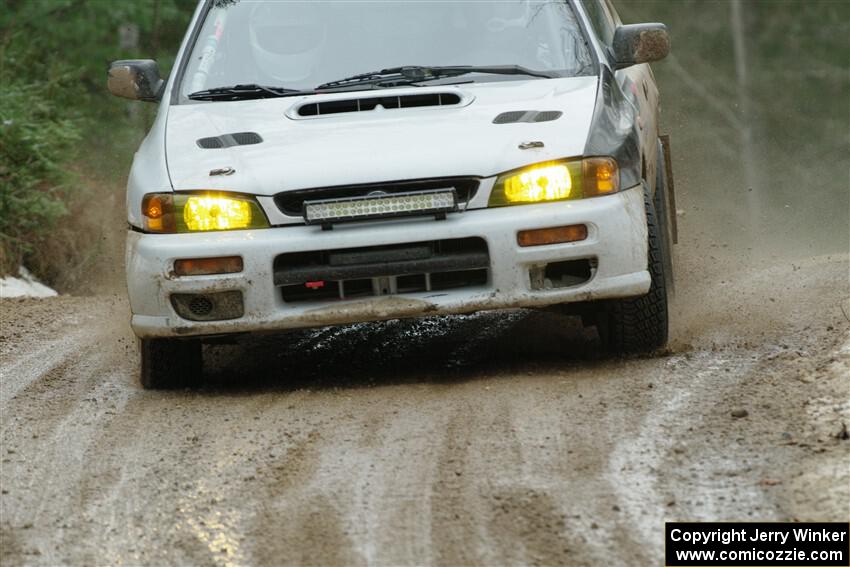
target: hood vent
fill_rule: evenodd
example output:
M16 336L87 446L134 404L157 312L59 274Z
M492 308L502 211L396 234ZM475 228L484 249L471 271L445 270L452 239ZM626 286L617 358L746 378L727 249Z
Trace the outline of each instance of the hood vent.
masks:
M241 145L251 145L261 143L263 140L260 135L254 132L237 132L239 133L226 134L216 137L212 137L202 138L197 140L197 145L204 149L218 149Z
M293 118L308 118L336 114L412 108L450 106L457 106L469 104L471 97L463 97L453 92L430 92L419 94L410 94L394 96L370 97L309 102L297 107L293 113L286 113Z
M562 111L512 111L499 114L493 121L494 124L504 124L525 122L528 123L543 122L556 120L562 116Z

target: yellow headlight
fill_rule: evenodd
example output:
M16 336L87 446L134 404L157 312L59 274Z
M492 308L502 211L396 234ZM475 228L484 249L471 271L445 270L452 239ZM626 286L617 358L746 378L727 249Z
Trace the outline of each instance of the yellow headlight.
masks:
M517 173L504 180L504 193L508 203L536 202L565 199L569 198L572 187L572 182L569 170L565 164L540 164Z
M183 209L183 216L185 224L190 231L227 230L251 227L252 216L251 203L247 201L218 196L193 195L189 197Z
M254 197L235 194L226 194L219 192L206 192L204 193L153 193L145 195L142 202L142 211L145 229L150 232L161 233L182 233L189 232L268 228L269 224Z
M619 191L619 172L617 164L612 157L600 157L568 158L563 160L542 162L501 174L494 184L488 203L489 207L567 200L573 200L612 194Z

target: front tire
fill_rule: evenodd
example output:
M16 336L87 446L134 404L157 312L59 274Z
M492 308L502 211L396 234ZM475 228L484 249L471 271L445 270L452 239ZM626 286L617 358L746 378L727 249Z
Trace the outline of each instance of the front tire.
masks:
M645 195L646 216L648 231L648 268L651 278L651 284L648 293L643 296L609 301L596 315L597 329L604 345L611 351L618 354L627 354L653 351L666 345L668 338L668 312L666 266L663 228L657 217L653 199Z
M665 280L667 291L669 295L675 294L673 262L673 236L671 215L676 215L675 211L669 211L669 194L670 188L668 183L666 165L662 143L658 143L658 161L656 175L655 193L653 199L658 226L662 236L661 241L664 264Z
M141 359L141 372L140 377L141 385L146 389L173 389L198 386L202 377L202 346L199 340L185 339L154 338L156 339L141 339L140 349Z

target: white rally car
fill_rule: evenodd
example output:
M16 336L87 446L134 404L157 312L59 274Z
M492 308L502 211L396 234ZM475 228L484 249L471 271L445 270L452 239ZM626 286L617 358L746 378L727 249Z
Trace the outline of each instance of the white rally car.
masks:
M114 95L159 103L159 113L134 159L127 190L128 230L126 264L133 330L141 340L141 382L146 388L171 387L197 382L202 370L202 341L230 335L505 308L556 308L582 317L614 352L653 350L667 341L667 293L671 282L670 244L675 234L669 164L658 124L658 92L648 62L664 58L670 46L663 24L623 25L609 0L481 2L425 2L201 0L168 80L161 79L154 60L123 60L110 65L108 83Z

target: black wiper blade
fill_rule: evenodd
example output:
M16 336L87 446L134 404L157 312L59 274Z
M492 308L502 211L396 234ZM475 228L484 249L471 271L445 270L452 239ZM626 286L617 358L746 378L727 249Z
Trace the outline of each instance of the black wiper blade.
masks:
M187 97L193 100L205 100L209 101L216 100L242 100L266 98L272 98L308 94L314 94L313 91L304 91L296 89L289 89L281 87L259 85L257 84L240 84L235 86L221 87L198 91L190 94Z
M556 73L536 70L517 65L497 65L493 66L455 66L427 67L423 68L426 73L430 71L435 76L434 78L457 76L472 73L512 75L519 75L543 78L556 78L560 76Z
M317 86L315 90L321 90L356 84L385 84L392 86L403 84L413 84L424 81L473 73L512 75L520 75L543 78L555 78L561 76L555 73L534 70L518 65L499 65L495 66L406 66L390 68L372 72L360 74L330 82Z

